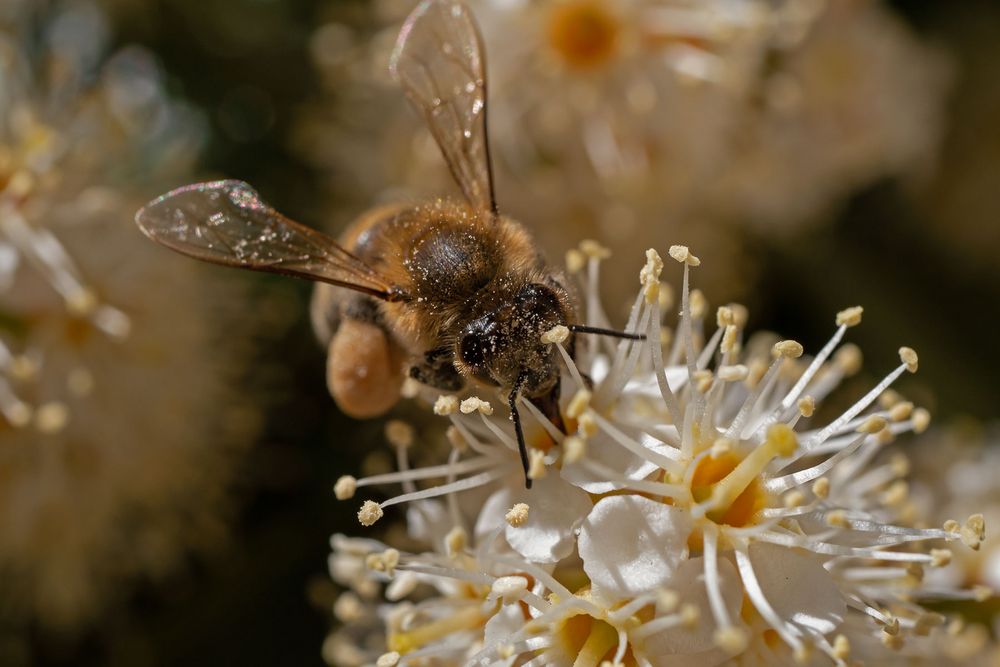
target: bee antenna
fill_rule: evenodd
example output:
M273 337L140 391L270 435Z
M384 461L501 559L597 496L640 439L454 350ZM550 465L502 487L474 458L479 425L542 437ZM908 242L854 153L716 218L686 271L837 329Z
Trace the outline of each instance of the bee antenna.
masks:
M646 340L646 335L619 331L604 328L594 327L583 325L576 324L567 326L571 332L578 333L601 335L631 340L637 340L641 341Z
M528 455L520 417L516 404L520 391L527 379L529 373L523 369L518 376L513 388L508 397L508 402L512 420L514 424L521 462L523 467L525 478L525 489L531 489L532 485L532 479L528 476L529 464Z

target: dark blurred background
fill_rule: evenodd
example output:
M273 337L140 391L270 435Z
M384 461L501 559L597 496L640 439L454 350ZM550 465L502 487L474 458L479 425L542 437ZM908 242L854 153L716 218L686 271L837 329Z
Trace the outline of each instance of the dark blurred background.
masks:
M758 258L761 275L754 292L751 328L772 328L815 348L830 335L833 311L857 302L866 304L865 325L852 334L866 354L866 368L876 374L895 365L898 345L907 344L921 352L921 374L907 388L942 421L967 415L986 420L997 417L995 384L1000 366L993 344L1000 325L1000 221L988 214L997 209L1000 187L990 190L978 223L956 218L942 221L941 202L948 197L964 197L947 180L976 178L1000 185L999 103L996 64L1000 51L1000 9L989 1L953 3L899 0L892 4L921 37L945 48L954 59L954 78L939 174L925 186L925 196L904 193L895 181L877 182L849 199L830 222L773 242L759 233L748 238L746 251ZM261 369L256 389L281 398L268 407L265 431L240 466L236 492L240 508L230 541L210 557L194 559L163 583L143 585L99 624L67 637L29 626L28 662L39 665L321 665L320 649L330 622L324 572L330 534L355 529L354 504L337 504L330 489L339 475L355 470L365 449L384 447L380 422L357 423L340 416L324 388L324 359L308 328L308 284L261 279L260 286L296 310L295 322L264 347L254 365ZM318 100L317 75L307 49L310 34L336 3L329 0L122 0L114 13L114 42L143 44L162 60L171 90L206 111L211 131L202 171L247 180L281 211L311 226L330 227L344 222L325 220L320 175L289 148L289 135L303 106ZM336 11L362 11L364 2L344 3ZM942 242L955 236L969 240L962 245Z

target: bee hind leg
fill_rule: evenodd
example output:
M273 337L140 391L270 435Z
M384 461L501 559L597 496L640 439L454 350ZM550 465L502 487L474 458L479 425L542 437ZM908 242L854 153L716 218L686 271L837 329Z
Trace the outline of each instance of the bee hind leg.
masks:
M445 391L459 391L465 386L465 380L454 366L450 350L446 348L439 348L426 353L421 361L411 366L409 370L409 376L421 383Z

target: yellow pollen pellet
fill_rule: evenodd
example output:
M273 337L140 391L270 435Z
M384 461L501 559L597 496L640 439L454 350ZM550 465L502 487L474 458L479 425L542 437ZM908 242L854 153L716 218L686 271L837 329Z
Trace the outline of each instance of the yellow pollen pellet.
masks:
M547 473L547 469L545 463L545 454L540 450L532 448L529 452L529 466L528 475L529 479L536 480L545 477Z
M592 395L590 391L580 388L574 395L567 406L566 415L572 419L579 419L589 405Z
M955 533L960 530L960 526L959 522L953 519L949 519L944 522L943 526L943 530L951 533Z
M409 424L400 420L393 419L387 422L385 429L385 435L387 440L393 447L402 448L408 448L414 443L414 428Z
M587 448L586 443L582 438L574 436L569 436L562 442L563 456L563 461L567 464L577 463L585 457Z
M855 306L843 310L837 313L836 320L836 324L839 326L843 326L852 327L860 324L862 318L863 310L862 306Z
M722 306L717 309L717 316L716 321L719 328L735 325L733 309L728 306Z
M700 259L693 255L687 246L681 245L674 245L669 248L668 253L675 261L691 266L700 266Z
M505 515L505 519L510 526L515 527L520 527L527 521L529 514L529 505L525 503L516 503Z
M568 327L561 325L557 325L541 335L541 342L545 344L560 344L566 341L570 334Z
M812 396L807 395L800 398L797 404L799 411L802 416L807 418L811 417L814 413L816 405L815 400Z
M981 603L990 600L995 594L992 588L984 585L975 585L972 590L974 598L976 601Z
M397 652L388 652L379 657L376 662L376 667L395 667L399 662L401 655Z
M377 522L383 515L383 511L379 504L373 501L369 500L364 502L357 515L361 524L366 527L370 526Z
M792 340L784 340L777 343L773 346L772 351L775 356L779 356L787 358L798 358L803 354L804 350L802 345L796 341Z
M433 407L434 415L445 416L453 414L459 409L459 402L457 397L450 395L443 395L438 397Z
M460 411L464 414L470 414L477 411L488 416L493 414L493 410L490 403L477 397L471 397L462 401L460 405Z
M913 432L917 434L923 433L929 426L931 419L930 413L925 408L918 408L913 411L911 419L912 423Z
M357 484L357 479L349 475L344 475L337 480L334 486L334 491L335 497L339 500L344 500L352 498L356 492Z
M812 493L818 498L824 499L828 497L830 489L830 482L828 478L824 477L820 477L812 484Z
M913 373L917 372L918 368L918 357L916 352L912 348L906 347L901 347L899 350L899 355L901 360L906 366L908 372Z

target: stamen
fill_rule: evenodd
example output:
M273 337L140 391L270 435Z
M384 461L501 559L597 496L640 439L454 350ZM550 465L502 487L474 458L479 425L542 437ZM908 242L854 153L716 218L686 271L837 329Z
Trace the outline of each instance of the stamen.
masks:
M785 424L774 424L768 430L766 440L752 451L725 477L714 485L708 505L711 510L727 509L751 483L760 476L772 459L778 456L790 456L798 445L795 433Z

